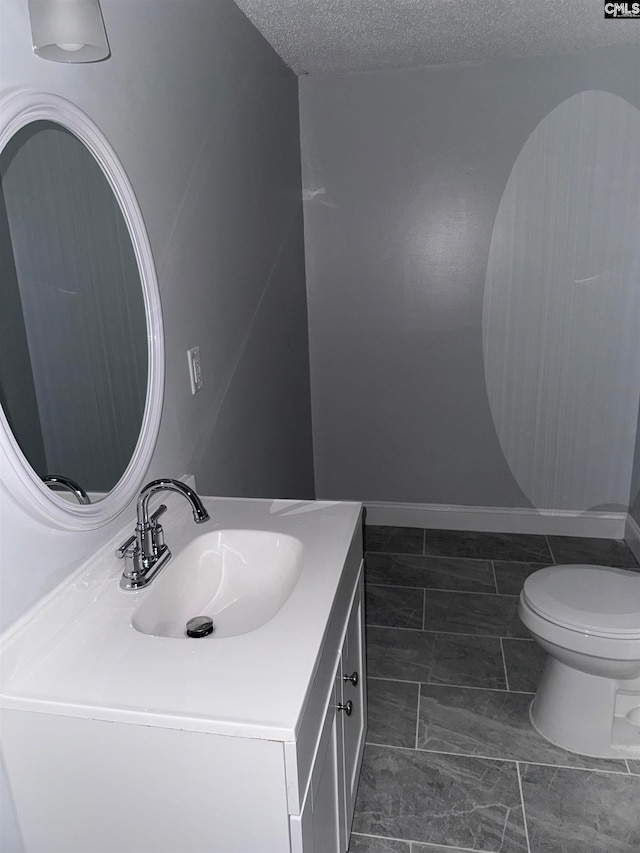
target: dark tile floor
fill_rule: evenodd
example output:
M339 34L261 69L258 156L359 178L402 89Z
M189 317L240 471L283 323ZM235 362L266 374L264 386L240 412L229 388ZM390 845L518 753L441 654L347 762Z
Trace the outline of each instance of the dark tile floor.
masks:
M544 654L528 636L517 615L518 594L526 576L543 565L587 562L640 569L624 542L551 536L468 533L410 528L368 527L365 533L367 646L369 681L369 727L349 853L467 853L640 853L640 761L600 760L577 756L547 742L530 726L528 711L544 661Z

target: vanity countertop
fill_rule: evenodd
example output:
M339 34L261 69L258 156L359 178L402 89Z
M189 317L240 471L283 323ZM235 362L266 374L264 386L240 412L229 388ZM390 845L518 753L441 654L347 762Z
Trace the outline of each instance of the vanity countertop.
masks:
M304 547L302 570L298 582L282 608L269 622L244 635L192 641L144 634L132 627L131 616L149 590L126 592L118 587L124 564L114 556L114 550L132 530L132 524L16 623L0 641L0 706L13 709L255 738L294 740L310 682L325 641L331 615L339 600L345 565L352 574L359 567L362 553L360 503L202 498L212 519L204 525L194 526L188 504L176 495L166 495L163 523L167 543L175 555L198 533L227 529L271 530L298 538ZM163 571L171 572L171 561Z

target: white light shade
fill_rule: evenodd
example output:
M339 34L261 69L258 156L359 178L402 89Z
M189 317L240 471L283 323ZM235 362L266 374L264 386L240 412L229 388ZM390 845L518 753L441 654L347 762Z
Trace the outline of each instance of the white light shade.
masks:
M28 0L34 52L43 59L59 62L72 63L85 63L103 60L110 55L109 47L98 0Z

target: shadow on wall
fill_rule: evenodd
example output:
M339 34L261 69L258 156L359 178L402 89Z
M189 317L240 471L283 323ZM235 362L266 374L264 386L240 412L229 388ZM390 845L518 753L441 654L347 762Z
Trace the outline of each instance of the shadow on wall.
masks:
M603 507L627 509L631 487L640 390L640 159L640 111L622 98L603 91L586 91L563 102L544 118L529 137L513 166L496 216L489 253L483 309L483 349L487 392L497 433L513 476L535 507L574 510Z

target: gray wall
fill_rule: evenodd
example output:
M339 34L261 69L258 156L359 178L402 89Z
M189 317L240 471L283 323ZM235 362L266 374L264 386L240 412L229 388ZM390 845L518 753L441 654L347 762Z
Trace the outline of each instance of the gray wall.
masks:
M529 187L547 186L544 203L533 209L521 183L508 181L533 131L562 103L580 93L595 90L596 128L601 128L598 169L608 161L608 109L598 117L601 93L614 93L632 116L640 105L640 56L636 48L584 52L563 56L379 73L300 78L300 94L316 486L319 497L477 506L589 509L597 505L626 506L629 491L638 399L637 352L617 343L621 330L615 326L638 287L637 254L619 264L614 311L594 329L570 312L553 327L562 368L567 367L567 421L529 425L523 418L527 443L510 451L500 431L502 399L487 390L488 329L495 336L500 323L504 339L522 336L522 322L531 340L536 327L528 318L487 314L487 293L496 300L527 295L527 287L539 288L539 297L525 299L525 308L554 312L559 305L544 295L564 285L557 264L563 250L553 243L553 217L564 237L588 236L596 206L584 208L575 188L564 197L555 192L551 166L565 165L577 183L580 134L575 134L579 113L550 127L573 128L576 147L544 162L544 146L535 148L543 173L525 167ZM575 494L550 477L541 492L533 489L514 461L535 453L539 471L560 437L564 441L603 404L594 390L575 383L574 355L561 355L564 332L568 340L597 340L602 352L616 346L617 385L628 390L618 432L624 437L624 458L602 430L585 435L584 447L601 454L594 472ZM541 213L547 218L538 238L529 242L504 217L506 188L520 192L514 215ZM540 370L540 342L533 353L520 353L520 376L533 386ZM597 263L611 258L610 242L585 273L571 267L571 286L597 272ZM617 471L614 486L600 494L594 473L608 464ZM535 246L554 253L555 273L542 269L546 255L533 253ZM519 377L503 353L498 367L516 383ZM636 158L630 159L631 182L638 180ZM638 241L633 221L624 236ZM597 318L597 299L586 314ZM606 386L606 370L595 388ZM551 362L545 369L550 376L557 365ZM629 138L637 145L635 124ZM551 412L551 392L544 403Z
M176 284L175 299L163 302L166 329L168 394L157 456L161 459L167 448L184 450L181 469L196 474L199 489L206 494L237 496L309 498L314 496L313 467L297 79L232 3L174 3L166 4L177 17L192 6L218 19L215 44L199 62L207 66L207 81L195 77L184 87L203 100L201 149L192 152L187 183L181 190L180 205L169 212L173 220L168 247L159 247L156 258L160 274ZM187 377L186 349L199 344L205 388L192 397Z

